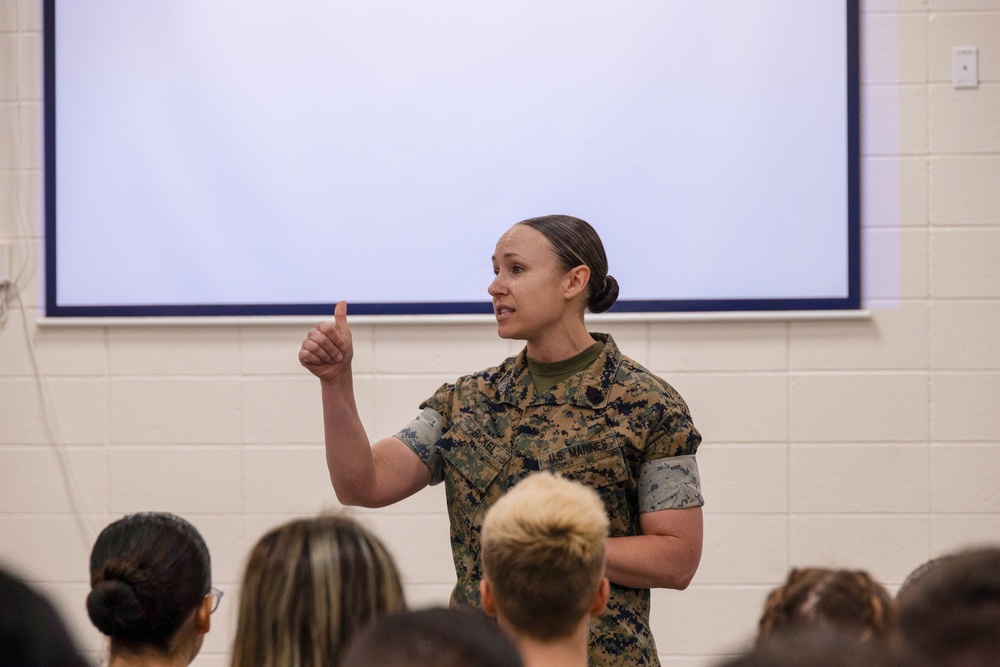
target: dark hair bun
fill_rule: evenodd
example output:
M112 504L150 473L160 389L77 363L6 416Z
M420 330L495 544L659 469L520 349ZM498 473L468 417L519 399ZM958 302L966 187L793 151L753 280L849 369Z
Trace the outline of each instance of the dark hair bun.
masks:
M590 297L588 304L590 311L594 313L599 313L607 311L617 300L619 293L619 286L617 280L609 274L605 278L603 287Z
M192 524L174 514L153 512L128 515L106 526L95 541L90 560L91 590L87 600L88 613L95 626L114 640L126 642L134 652L151 648L168 652L171 639L184 622L203 601L211 586L209 555L204 541Z
M106 580L95 584L87 597L86 603L88 614L96 627L104 634L112 637L127 638L133 637L144 622L144 610L134 588L126 582L118 580Z

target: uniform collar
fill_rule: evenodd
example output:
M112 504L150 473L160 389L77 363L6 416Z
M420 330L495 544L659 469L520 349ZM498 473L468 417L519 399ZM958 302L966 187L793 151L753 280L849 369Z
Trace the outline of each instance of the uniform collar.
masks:
M513 361L502 366L495 383L496 390L494 400L499 403L536 405L541 404L567 404L587 408L596 409L605 405L611 385L617 373L622 357L621 353L610 334L590 333L593 340L606 343L604 349L594 362L584 370L566 379L540 395L536 393L527 366L526 346Z

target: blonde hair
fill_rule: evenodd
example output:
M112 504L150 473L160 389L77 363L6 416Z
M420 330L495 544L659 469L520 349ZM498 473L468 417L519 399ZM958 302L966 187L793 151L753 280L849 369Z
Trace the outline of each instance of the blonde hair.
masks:
M783 585L776 588L769 594L759 625L760 636L764 637L805 628L833 628L852 633L862 639L886 637L894 627L896 616L894 603L888 591L865 571L838 570L823 568L792 569Z
M482 559L485 577L494 592L497 606L504 618L521 634L542 640L564 637L571 633L588 613L604 575L605 565L605 544L609 528L605 507L596 492L583 484L547 473L536 473L524 479L494 504L485 517L482 533Z
M294 520L272 530L260 539L249 555L241 592L239 617L232 658L233 667L324 667L338 664L341 654L354 636L376 618L406 608L399 575L392 557L379 540L352 519L341 515L325 515L320 517Z

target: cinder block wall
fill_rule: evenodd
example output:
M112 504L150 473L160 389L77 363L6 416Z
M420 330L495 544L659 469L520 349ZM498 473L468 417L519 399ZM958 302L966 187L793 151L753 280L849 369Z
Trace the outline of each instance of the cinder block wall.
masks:
M792 566L823 565L865 568L893 588L920 562L951 549L1000 537L1000 0L863 0L863 111L864 288L871 319L830 321L703 321L592 325L611 332L626 352L670 380L687 399L706 441L699 455L707 500L705 552L701 569L687 592L654 592L654 627L664 662L675 667L711 664L752 638L764 595ZM0 334L0 559L51 594L87 650L99 658L104 643L84 614L90 535L116 517L139 510L171 510L192 519L210 543L216 583L227 591L197 666L224 666L232 636L242 559L264 530L291 517L337 507L324 468L318 384L296 363L296 351L310 324L39 327L40 3L36 0L0 0L0 241L14 244L15 264L26 255L30 263ZM493 324L354 327L360 408L372 437L393 433L441 382L496 362L520 347L497 339ZM395 507L356 514L384 538L401 564L412 605L445 602L452 580L443 492L434 487ZM980 88L956 91L950 84L951 48L979 46Z

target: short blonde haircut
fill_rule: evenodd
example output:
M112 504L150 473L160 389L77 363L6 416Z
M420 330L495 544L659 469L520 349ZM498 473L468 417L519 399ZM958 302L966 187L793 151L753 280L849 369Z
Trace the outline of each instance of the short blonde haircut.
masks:
M493 590L498 610L517 632L542 641L568 636L588 614L604 575L605 567L605 545L610 525L604 505L594 490L580 483L547 473L535 473L524 479L494 504L485 517L482 534L482 558L485 578Z
M235 667L330 667L339 664L341 655L355 635L381 616L405 609L404 595L397 569L389 553L378 539L349 517L333 514L311 518L294 520L272 530L261 538L250 553L241 589L239 617L231 664Z

